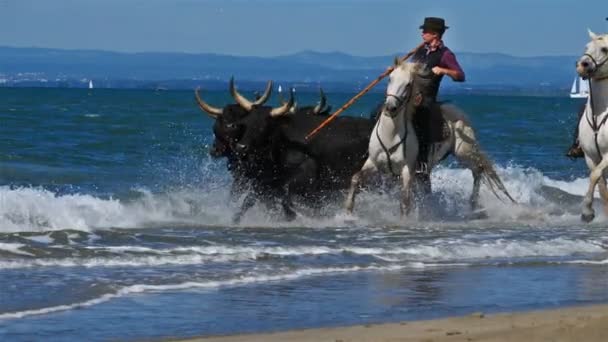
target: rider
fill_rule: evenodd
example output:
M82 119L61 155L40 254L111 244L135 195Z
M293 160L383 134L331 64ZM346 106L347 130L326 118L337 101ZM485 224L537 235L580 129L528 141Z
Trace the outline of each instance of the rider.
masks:
M440 119L436 119L439 115L436 104L440 83L444 75L450 76L454 82L465 82L465 75L453 52L444 45L442 38L447 28L444 19L436 17L427 17L420 27L425 45L414 54L411 61L421 63L425 65L424 71L420 73L416 80L421 83L421 92L417 94L420 104L416 112L414 123L416 127L416 131L419 136L418 172L426 172L428 159L429 146L437 137L436 130L441 129Z

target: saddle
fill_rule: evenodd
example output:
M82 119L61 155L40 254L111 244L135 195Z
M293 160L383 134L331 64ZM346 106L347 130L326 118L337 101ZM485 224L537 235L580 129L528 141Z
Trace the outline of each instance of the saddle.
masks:
M422 106L418 108L414 116L413 120L415 131L417 136L422 138L427 144L434 144L446 140L450 135L450 130L447 121L441 111L441 103L433 103L427 106Z

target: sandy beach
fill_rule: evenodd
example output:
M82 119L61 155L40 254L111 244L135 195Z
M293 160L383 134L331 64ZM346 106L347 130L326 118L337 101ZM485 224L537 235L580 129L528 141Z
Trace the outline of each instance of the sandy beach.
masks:
M191 342L247 342L263 341L267 342L280 341L329 341L333 342L362 341L424 341L428 342L455 341L576 341L581 342L608 341L608 305L595 305L518 313L487 315L480 312L465 316L434 320L381 324L375 324L333 328L311 329L274 333L211 337L181 340Z

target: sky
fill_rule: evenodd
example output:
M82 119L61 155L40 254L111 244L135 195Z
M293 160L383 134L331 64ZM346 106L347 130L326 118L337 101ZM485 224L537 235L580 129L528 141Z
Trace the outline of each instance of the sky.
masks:
M446 45L456 52L493 52L521 56L570 55L581 54L588 39L587 27L598 33L608 32L608 0L502 0L203 0L0 0L0 46L100 50L127 52L174 52L227 54L243 56L279 56L306 50L325 52L337 51L362 56L376 56L408 51L420 43L420 26L426 16L443 16L450 27L444 37Z

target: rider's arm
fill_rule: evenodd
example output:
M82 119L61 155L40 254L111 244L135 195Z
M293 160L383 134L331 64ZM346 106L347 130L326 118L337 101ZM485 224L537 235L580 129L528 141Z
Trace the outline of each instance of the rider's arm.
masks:
M457 61L455 56L452 52L448 50L443 55L438 67L433 68L433 72L442 74L450 76L454 81L459 82L465 82L465 76L464 72Z

